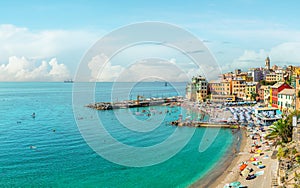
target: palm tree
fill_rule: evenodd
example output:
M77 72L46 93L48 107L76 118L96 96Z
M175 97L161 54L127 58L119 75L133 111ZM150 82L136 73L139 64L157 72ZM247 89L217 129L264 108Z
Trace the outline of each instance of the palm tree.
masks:
M271 127L270 125L271 133L266 136L269 139L271 139L275 141L275 148L277 145L281 145L282 143L286 143L291 141L292 135L292 123L289 122L289 119L291 118L285 118L281 119L276 122L275 121Z

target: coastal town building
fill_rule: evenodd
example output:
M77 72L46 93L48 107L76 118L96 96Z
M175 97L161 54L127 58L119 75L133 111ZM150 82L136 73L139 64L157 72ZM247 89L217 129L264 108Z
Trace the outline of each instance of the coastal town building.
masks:
M236 96L232 95L232 83L231 81L223 80L213 80L208 83L209 87L209 90L211 95L210 100L213 102L230 102L235 101L235 97Z
M282 69L278 69L276 70L275 71L276 79L277 83L279 81L285 81L284 77L285 73L286 72Z
M248 75L252 77L252 81L254 82L258 82L264 79L263 72L261 68L250 68L248 72Z
M295 110L295 89L291 89L285 88L287 89L284 89L278 93L278 107L281 111L286 112L291 112Z
M246 82L245 91L247 101L248 100L256 100L256 97L259 97L255 95L257 95L258 91L258 86L259 86L258 82Z
M296 84L295 89L295 108L296 110L300 110L300 77L298 77L297 79L296 77L295 84Z
M277 78L275 72L269 72L271 73L267 74L266 75L265 81L268 82L276 82L277 80Z
M289 79L291 80L291 86L295 88L297 87L296 81L299 77L300 79L300 67L289 66L290 71L287 71L290 75Z
M258 89L259 100L267 104L269 103L270 99L270 86L268 85L262 85L264 86L260 86L259 91Z
M278 93L280 92L284 89L289 88L287 89L292 89L292 87L286 83L282 82L277 82L277 83L270 87L270 102L273 108L274 107L278 108Z
M197 77L193 77L191 83L188 84L186 90L186 95L187 99L188 99L192 101L196 101L203 102L207 98L208 92L208 83L204 77L200 76L195 76Z
M246 89L246 81L243 79L236 79L232 80L232 94L236 96L237 98L237 100L245 100L246 98L245 87Z
M235 78L235 74L233 72L230 72L226 73L219 75L219 79L222 80L230 81L234 79Z
M222 81L218 80L214 80L209 82L209 90L211 94L217 94L228 95L232 93L231 81L225 81L227 80Z

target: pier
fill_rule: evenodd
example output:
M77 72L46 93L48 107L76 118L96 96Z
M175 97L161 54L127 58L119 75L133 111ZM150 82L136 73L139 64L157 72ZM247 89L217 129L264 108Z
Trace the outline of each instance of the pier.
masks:
M236 129L241 127L237 124L228 123L224 122L211 122L195 121L181 121L177 120L170 123L170 125L179 126L197 127L201 127L218 128L229 128Z
M117 109L136 108L140 107L159 106L163 106L161 105L167 106L171 105L176 106L174 105L180 106L183 101L183 97L179 96L168 97L162 98L145 98L142 96L137 95L137 100L126 100L118 102L98 102L93 104L89 104L85 106L91 108L98 110L110 110Z

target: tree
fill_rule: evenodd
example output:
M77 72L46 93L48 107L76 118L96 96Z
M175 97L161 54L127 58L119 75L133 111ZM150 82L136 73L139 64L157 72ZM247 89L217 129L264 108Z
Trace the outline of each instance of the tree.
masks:
M258 94L252 91L251 94L250 98L252 99L250 100L256 100L256 97L258 97Z
M275 146L280 145L283 143L287 143L291 141L292 137L292 125L289 121L289 118L285 118L278 120L279 121L272 123L274 124L270 126L271 132L271 133L267 135L267 138L275 141Z
M282 119L279 120L273 123L274 124L270 126L271 131L272 132L265 137L268 139L274 140L274 142L275 146L290 142L292 140L293 130L292 124L293 118L293 116L296 116L298 119L300 116L300 112L298 111L294 111L287 116L283 116Z

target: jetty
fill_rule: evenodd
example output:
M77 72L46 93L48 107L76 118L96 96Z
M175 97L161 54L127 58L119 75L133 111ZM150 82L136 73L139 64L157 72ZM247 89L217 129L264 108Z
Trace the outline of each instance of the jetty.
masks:
M229 128L236 129L240 128L239 124L226 122L218 122L212 121L214 122L208 121L182 121L178 120L176 121L172 121L170 124L170 125L179 126L199 127L219 128Z
M161 98L146 98L142 96L138 95L136 100L127 100L116 102L98 102L91 104L86 105L86 107L87 107L98 110L110 110L117 109L136 108L141 107L160 106L180 106L184 100L182 96L176 96Z

